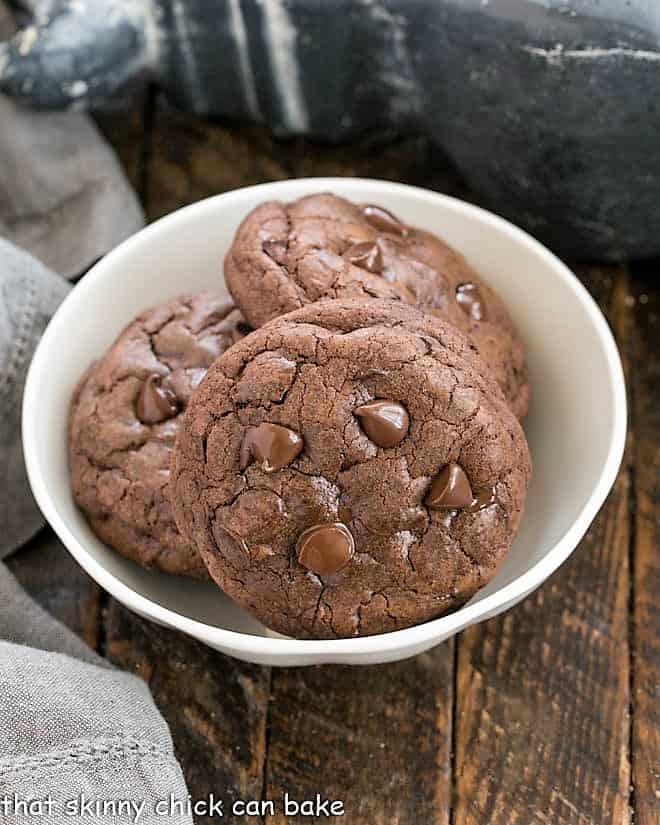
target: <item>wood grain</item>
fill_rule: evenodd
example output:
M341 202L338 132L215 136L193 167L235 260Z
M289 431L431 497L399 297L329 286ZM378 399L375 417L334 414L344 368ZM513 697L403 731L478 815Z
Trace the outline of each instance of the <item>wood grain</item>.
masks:
M584 540L567 563L542 588L509 613L464 632L458 644L454 822L467 825L528 823L622 825L631 821L629 805L629 655L628 630L629 570L629 476L624 464L614 490ZM591 269L580 273L606 308L614 291L614 275L609 271Z
M270 674L268 669L242 663L222 655L180 633L163 628L139 618L111 600L105 618L105 652L109 659L123 668L134 672L147 681L157 705L170 727L177 755L181 763L191 796L194 800L207 799L211 793L229 803L236 799L260 799L263 781L267 713ZM222 822L255 822L249 818L225 815ZM215 822L212 817L198 816L197 823Z
M436 189L445 193L462 197L467 195L466 187L442 153L430 144L427 139L418 137L396 138L391 135L369 136L347 145L331 146L304 139L296 139L281 145L281 159L290 177L352 176L383 179Z
M239 187L287 177L287 172L277 158L276 144L265 130L255 127L229 128L204 120L195 118L167 108L160 99L155 112L152 150L150 154L146 195L148 219L155 219L185 205L209 196Z
M264 128L225 125L195 118L173 110L159 100L156 110L152 148L150 155L146 199L149 218L154 219L202 198L243 186L294 177L327 176L355 176L380 178L436 188L444 192L466 196L465 186L441 153L422 138L368 137L348 145L333 146L302 139L278 141Z
M153 104L152 93L148 90L141 93L130 110L120 113L96 113L94 117L97 126L116 152L119 161L129 181L135 189L144 205L147 161L151 146Z
M298 801L314 798L317 793L330 800L342 800L346 813L323 821L371 825L448 825L451 796L450 765L453 665L453 642L413 659L389 665L356 668L329 666L301 669L273 670L265 797L282 801L285 792ZM265 821L279 825L320 821L307 816L285 816L282 810Z
M629 328L632 356L630 360L632 415L635 431L633 482L636 502L634 525L633 631L634 658L633 663L633 777L635 821L638 825L655 825L660 819L660 562L660 285L660 262L636 268L629 304L632 321Z

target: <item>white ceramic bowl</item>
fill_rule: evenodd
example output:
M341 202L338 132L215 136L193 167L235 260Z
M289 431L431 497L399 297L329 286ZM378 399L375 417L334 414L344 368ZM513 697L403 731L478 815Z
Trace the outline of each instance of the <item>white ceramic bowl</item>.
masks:
M614 481L622 457L626 425L626 400L621 363L612 335L600 311L578 280L556 257L518 228L486 211L445 196L402 185L361 179L305 179L261 185L228 193L191 205L147 227L101 260L72 291L49 324L32 362L24 394L23 433L25 455L32 488L42 511L72 555L97 582L131 610L158 623L178 629L230 655L252 662L275 665L299 665L332 662L367 664L403 659L433 647L467 626L505 611L540 585L571 553L595 517ZM270 198L290 200L314 191L331 191L356 201L380 203L410 223L438 233L460 250L505 300L527 345L533 402L525 425L535 470L518 538L492 582L457 612L415 627L371 637L325 641L293 640L268 631L213 586L143 570L106 547L93 535L71 497L67 456L67 412L72 390L88 363L105 350L126 323L145 308L183 292L222 285L219 267L240 220L257 204Z

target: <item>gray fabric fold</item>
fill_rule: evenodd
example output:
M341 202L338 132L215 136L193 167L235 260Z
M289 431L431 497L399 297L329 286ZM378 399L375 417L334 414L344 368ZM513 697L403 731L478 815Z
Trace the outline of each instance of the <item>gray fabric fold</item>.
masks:
M0 235L32 253L45 264L66 277L78 275L97 259L139 228L143 221L142 211L113 154L102 139L92 121L82 114L34 112L20 108L6 97L0 97Z
M24 383L31 358L37 343L53 313L70 288L62 278L49 271L30 255L20 251L0 238L0 517L0 558L4 557L28 540L43 525L43 519L32 496L25 470L21 438L21 406Z
M23 108L0 94L0 235L28 251L52 269L68 278L77 276L96 260L139 228L143 222L142 209L113 152L103 140L94 124L86 115L69 112L38 112ZM7 4L0 0L0 41L9 38L16 30ZM30 5L43 16L49 15L51 2L32 0Z
M93 665L110 668L110 663L98 655L61 623L55 620L26 593L4 564L0 564L0 640L18 645L28 645L41 651L62 653ZM60 543L53 533L51 541Z
M188 798L184 777L174 755L172 741L166 725L153 703L147 686L138 677L116 670L95 654L62 625L49 616L26 595L4 565L0 564L0 803L0 823L60 823L70 821L86 823L192 823L192 819L184 808L173 806L171 815L164 816L170 797L184 804Z

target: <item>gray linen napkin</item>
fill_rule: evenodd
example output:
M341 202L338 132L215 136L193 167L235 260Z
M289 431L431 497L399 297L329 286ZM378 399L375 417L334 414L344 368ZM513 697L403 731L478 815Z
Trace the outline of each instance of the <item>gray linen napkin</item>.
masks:
M74 821L85 823L192 823L192 818L186 811L187 790L182 772L175 758L170 734L144 683L135 676L115 670L28 598L4 565L0 564L0 805L0 823L60 823Z
M0 238L0 465L2 476L0 491L0 559L27 541L43 525L43 518L32 497L25 471L20 430L22 393L28 366L36 344L53 312L70 288L64 279L50 272L33 257L19 250Z
M112 151L101 138L93 122L85 115L73 113L37 112L22 108L5 96L0 96L0 235L28 251L66 278L78 275L94 261L136 230L143 222L142 211L134 192L126 180ZM16 30L6 5L0 0L0 40L8 37ZM51 0L31 1L30 6L48 15Z
M32 112L20 108L6 97L0 96L0 235L29 251L54 270L68 277L78 275L99 257L135 231L142 224L142 212L135 196L120 170L114 155L102 139L93 123L82 114Z

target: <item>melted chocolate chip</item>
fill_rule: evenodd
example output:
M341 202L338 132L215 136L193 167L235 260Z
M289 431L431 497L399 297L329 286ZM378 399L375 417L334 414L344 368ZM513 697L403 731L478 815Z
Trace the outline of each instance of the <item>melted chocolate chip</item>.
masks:
M345 253L345 258L351 263L374 274L378 274L382 271L383 263L382 254L380 248L376 242L366 241L352 245Z
M162 384L159 374L151 374L143 385L137 400L136 409L137 416L143 424L156 424L173 417L177 414L179 408L176 395L170 388Z
M303 439L295 432L285 427L270 423L263 423L256 427L251 427L246 431L240 451L240 466L243 471L253 459L260 463L262 470L268 473L276 471L288 465L296 458L303 448Z
M408 229L397 217L387 210L381 207L373 205L364 205L362 209L363 216L372 226L381 231L405 237L408 235Z
M452 462L444 467L433 481L426 499L427 506L437 509L456 509L470 507L473 501L473 493L468 479L462 468L457 464Z
M270 239L272 240L267 240L262 243L262 249L268 256L278 263L281 264L285 262L288 245L285 240L280 240Z
M369 438L380 447L389 448L398 445L406 436L409 426L409 417L406 409L399 403L386 400L376 400L355 409L354 413L360 420L361 426Z
M476 512L486 508L496 503L497 500L494 486L493 488L487 488L481 491L474 497L469 509L470 512Z
M313 526L302 533L297 542L296 549L298 560L301 565L321 576L326 576L334 574L346 566L354 554L355 546L353 537L349 530L342 523L327 523Z
M469 282L457 286L456 291L456 301L464 312L472 319L478 321L486 320L486 311L480 291L477 285Z

